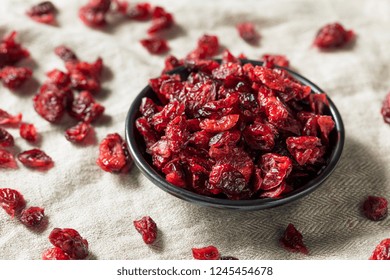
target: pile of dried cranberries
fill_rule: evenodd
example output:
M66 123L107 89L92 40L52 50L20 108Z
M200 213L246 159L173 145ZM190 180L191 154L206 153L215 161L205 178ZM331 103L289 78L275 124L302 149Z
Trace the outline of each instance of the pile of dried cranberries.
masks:
M150 80L150 86L156 94L158 100L157 104L149 98L144 98L140 107L140 116L136 121L136 126L144 141L154 167L165 175L167 181L176 186L204 195L237 200L269 197L277 198L299 187L317 175L320 169L326 164L330 145L329 136L335 125L333 118L325 113L329 103L325 94L313 94L310 87L299 83L285 70L268 66L256 66L238 59L230 55L224 55L221 64L214 60L188 59L184 62L188 75L166 74Z

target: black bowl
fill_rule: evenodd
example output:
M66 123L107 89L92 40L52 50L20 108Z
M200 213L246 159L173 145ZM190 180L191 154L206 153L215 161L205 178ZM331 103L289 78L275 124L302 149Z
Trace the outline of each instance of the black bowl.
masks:
M299 188L291 192L280 198L275 199L271 198L266 198L246 200L233 200L210 197L198 194L182 188L177 187L167 182L163 176L157 171L153 167L150 160L150 156L145 152L145 147L142 137L138 132L135 126L135 120L140 116L139 109L140 104L143 97L148 97L157 102L157 97L149 86L146 86L138 95L133 102L128 113L125 125L126 140L128 144L131 155L136 165L145 176L161 189L183 200L203 206L228 209L247 210L257 210L269 208L285 204L291 202L308 194L318 188L331 174L334 170L341 156L344 144L345 133L342 119L334 103L328 98L329 102L329 106L327 114L332 116L335 122L335 127L330 136L330 145L331 149L327 165L319 172L318 176L308 182ZM283 68L297 80L303 84L311 87L313 93L323 93L323 91L316 85L300 75L288 69ZM187 70L183 67L179 67L170 72L184 75L188 74ZM243 60L244 64L248 62L254 65L262 65L262 61ZM155 191L151 187L150 191Z

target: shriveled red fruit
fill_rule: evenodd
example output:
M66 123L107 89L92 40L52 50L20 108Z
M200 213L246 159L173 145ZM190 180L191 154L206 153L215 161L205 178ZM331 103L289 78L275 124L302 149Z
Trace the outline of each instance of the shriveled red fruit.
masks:
M77 55L69 48L63 45L59 45L61 46L57 46L54 51L56 55L60 58L65 62L70 61L78 61Z
M220 259L220 254L217 248L213 246L207 246L209 247L197 248L192 248L192 252L194 259L201 260L216 260Z
M14 146L14 139L12 135L3 128L0 127L0 147L10 147Z
M173 69L183 65L184 64L182 60L177 59L175 56L171 55L170 55L166 57L164 63L164 68L162 72L165 73L169 71L173 70Z
M310 164L314 164L322 159L325 151L320 139L316 137L310 136L302 136L300 137L288 137L286 140L286 144L289 151L293 156L300 166L301 165Z
M275 133L272 125L256 122L247 126L243 133L244 139L245 137L246 142L252 149L257 150L269 151L273 149L275 145Z
M42 87L39 93L33 97L33 105L36 112L42 117L48 121L52 123L58 122L64 114L67 104L67 96L58 91L57 89L51 88Z
M210 191L215 194L221 193L221 192L225 194L228 198L233 199L240 199L241 197L248 196L249 189L246 188L246 181L244 176L230 164L223 164L219 165L215 165L210 173L209 181L210 187Z
M383 102L381 110L381 113L385 122L390 124L390 91L386 96Z
M145 47L148 51L149 53L154 54L161 54L166 52L170 49L169 48L167 41L165 39L157 38L147 38L149 39L144 39L140 40L140 42L144 48Z
M30 207L22 211L20 218L20 221L25 225L28 227L38 227L42 222L45 216L44 213L44 209L39 207Z
M13 155L9 152L3 149L0 149L0 168L10 168L14 169L17 168L17 164Z
M153 11L152 16L152 25L147 29L148 34L152 35L154 34L170 28L174 25L174 19L172 14L168 12L163 8L158 6L156 6Z
M218 37L214 35L204 34L198 40L196 49L191 52L187 55L187 59L190 60L199 60L209 58L217 54L219 50L220 47Z
M151 217L147 216L145 216L141 218L141 219L133 221L134 226L137 231L142 235L143 240L146 244L150 244L154 243L157 237L157 226L156 224Z
M389 238L381 241L376 247L369 259L370 260L390 260L390 238Z
M22 119L22 114L20 113L16 115L12 115L5 111L1 109L0 110L0 125L16 125L20 123Z
M90 0L86 5L82 6L79 10L79 17L83 22L86 25L90 27L101 27L105 25L106 25L106 15L110 8L111 2L111 0Z
M24 198L22 194L16 190L8 188L1 188L0 191L0 204L1 206L12 218L17 214L24 208L26 204Z
M67 255L72 259L79 260L85 259L89 253L88 248L88 244L87 240L82 238L80 234L75 230L70 228L66 228L62 229L58 228L54 228L51 232L49 236L49 241L56 247L60 248Z
M3 37L3 38L0 42L0 68L7 66L13 65L21 60L30 56L29 52L25 49L20 44L15 41L15 37L17 36L17 32L14 31L9 34Z
M104 138L100 144L99 149L99 156L96 162L101 169L107 172L116 173L123 172L127 172L131 167L132 161L128 153L127 146L120 135L116 133L112 133L114 134L109 134Z
M146 2L144 3L138 3L134 5L130 5L130 7L126 10L125 15L129 18L134 20L143 21L148 20L151 18L152 14L152 8L150 4Z
M306 246L304 245L303 240L302 234L296 229L294 225L290 223L287 227L285 231L279 241L282 247L289 251L294 252L306 254L308 254L308 250Z
M201 128L209 132L220 132L228 130L235 126L238 121L240 115L234 114L230 115L229 115L222 117L223 118L217 120L209 119L204 119L200 124L200 128Z
M318 32L314 41L315 46L321 49L330 49L339 48L344 46L351 42L355 37L355 33L351 30L347 30L339 23L331 23L333 24L328 24L322 27Z
M27 167L37 169L47 169L51 168L54 164L54 163L51 157L41 150L36 148L34 149L29 150L19 153L17 157L21 163Z
M262 171L263 176L263 181L260 189L267 191L275 188L282 184L283 181L288 177L292 170L292 162L290 158L286 156L282 156L277 154L271 153L266 153L261 158L260 167Z
M101 84L100 78L103 68L103 60L99 57L95 62L89 63L82 61L78 61L68 60L65 65L69 73L70 81L71 79L71 84L74 89L81 90L85 90L94 93L99 91L101 87L100 82Z
M238 24L237 23L236 27L238 31L241 38L250 43L257 43L258 39L259 41L260 36L255 27L253 23L249 22L243 22Z
M30 79L32 75L32 70L26 67L21 67L7 66L0 70L0 78L4 86L12 90L14 90L18 88L23 85L26 81Z
M265 54L260 58L263 60L264 64L264 66L271 68L275 67L273 66L275 65L285 67L289 67L289 61L286 56L282 55L272 54Z
M65 137L68 141L78 143L82 142L87 136L89 132L92 128L90 124L87 122L79 122L78 124L72 127L68 128L65 132Z
M43 252L42 256L42 260L70 260L69 256L60 248L59 247L55 247L53 248L47 249Z
M31 7L26 13L30 18L38 22L46 24L51 24L55 23L55 17L56 9L52 2L48 1L44 1Z
M35 126L32 124L26 123L22 123L20 126L20 136L30 142L34 142L37 140L38 136Z
M383 197L372 196L368 196L366 200L364 201L362 209L364 214L367 218L371 220L376 221L382 220L386 218L388 213L388 201Z
M68 114L78 120L90 123L98 119L104 112L105 108L100 104L96 102L92 95L89 91L83 91L77 94L72 103L71 107Z

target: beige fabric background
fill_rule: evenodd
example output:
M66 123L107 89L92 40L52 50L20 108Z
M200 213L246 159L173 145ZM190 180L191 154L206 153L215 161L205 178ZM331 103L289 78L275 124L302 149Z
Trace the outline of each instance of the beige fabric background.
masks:
M324 89L337 105L343 117L347 134L345 147L341 162L332 176L320 189L298 201L275 209L252 212L225 211L199 207L177 199L157 188L135 169L128 175L114 175L101 171L95 163L98 148L96 144L85 147L75 146L65 140L62 131L71 124L67 119L59 125L51 125L38 116L33 109L31 99L36 87L32 82L16 94L0 87L0 107L14 113L23 112L24 120L35 123L43 138L39 146L55 160L55 167L45 173L32 171L20 165L16 171L0 170L0 186L18 189L23 193L30 206L44 206L49 219L48 229L40 233L31 232L16 220L11 220L2 209L0 213L0 259L39 259L43 250L50 247L48 236L53 227L73 227L90 242L91 259L191 259L191 247L216 245L223 255L232 255L242 259L367 259L378 242L390 237L389 218L380 222L367 221L359 212L359 204L369 194L389 197L390 127L383 123L380 113L382 99L390 89L390 34L389 29L390 1L312 1L308 0L292 1L265 0L261 1L155 1L173 13L179 26L170 36L171 53L181 57L194 48L197 39L204 33L217 34L222 44L236 54L243 52L250 58L255 59L266 52L287 54L292 67ZM91 61L100 55L110 71L105 72L104 90L97 98L106 108L107 117L96 124L96 138L98 142L109 132L118 132L124 135L124 122L127 111L134 97L146 84L149 78L159 74L163 64L163 57L149 55L137 41L144 37L149 23L123 21L111 18L112 25L101 31L86 28L76 16L81 0L54 1L60 12L58 16L59 28L35 23L23 15L26 8L36 1L2 0L0 11L0 35L13 30L19 31L18 41L30 50L34 62L25 62L34 67L34 78L42 83L46 71L56 68L63 69L63 63L52 53L55 46L65 44L74 49L80 58ZM311 45L314 36L321 25L339 20L358 34L356 43L351 49L322 54ZM280 248L277 241L280 235L290 221L302 232L310 252L308 256L290 253ZM160 230L157 244L149 247L144 244L132 224L133 219L149 214L157 223ZM238 38L234 25L245 20L254 22L262 36L260 45L254 48ZM9 130L16 138L17 151L32 148L30 144L19 138L17 130Z

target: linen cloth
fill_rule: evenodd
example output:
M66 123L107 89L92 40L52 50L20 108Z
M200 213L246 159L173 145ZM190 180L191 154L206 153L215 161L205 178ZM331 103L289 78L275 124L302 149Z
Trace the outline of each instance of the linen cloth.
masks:
M152 56L140 45L139 40L145 37L150 22L127 21L110 16L108 26L100 30L88 28L77 17L78 8L87 1L67 0L52 0L58 8L58 26L54 27L36 23L25 16L26 9L39 1L2 0L0 6L0 36L15 30L19 32L17 40L31 52L32 60L19 64L33 66L35 82L30 82L14 94L1 86L0 93L0 107L12 113L22 112L24 120L35 124L42 138L37 145L54 159L56 165L47 172L32 171L19 164L18 170L0 170L0 188L15 188L25 196L29 206L43 206L50 222L43 232L31 231L0 209L0 259L40 259L42 251L53 246L48 241L49 232L55 227L76 229L90 244L91 259L192 259L191 248L215 245L223 255L230 255L243 259L367 259L377 244L384 238L390 238L389 218L378 222L368 221L360 212L360 206L366 195L380 195L389 198L390 127L383 122L380 112L382 100L390 88L390 34L389 29L390 1L340 1L318 0L279 1L271 0L231 1L149 1L164 7L173 14L178 26L168 34L172 54L182 57L195 48L197 40L204 33L217 35L222 45L236 55L242 52L252 59L258 59L263 53L278 53L288 55L292 68L318 85L332 98L342 115L346 130L346 141L342 159L332 176L315 192L290 204L273 209L251 212L229 211L200 207L178 199L157 188L135 168L127 175L117 175L104 172L95 164L99 143L107 133L118 132L123 136L125 118L131 102L152 77L159 75L163 66L164 56ZM64 69L62 62L52 50L62 43L73 49L82 60L93 61L101 55L107 68L103 75L103 90L95 98L106 107L106 116L95 124L96 143L91 145L74 145L64 139L63 131L75 122L66 117L60 124L53 125L44 120L34 111L31 100L38 87L46 78L44 73L55 68ZM356 31L357 37L356 43L347 49L322 53L311 45L317 30L325 24L337 21ZM288 252L279 246L278 240L288 223L293 223L303 234L305 243L310 251L308 256ZM146 246L133 226L133 220L149 214L158 224L159 236L155 246ZM243 21L253 22L261 34L261 40L258 46L249 45L239 38L234 25ZM16 129L9 129L16 139L16 152L35 147L20 138Z

